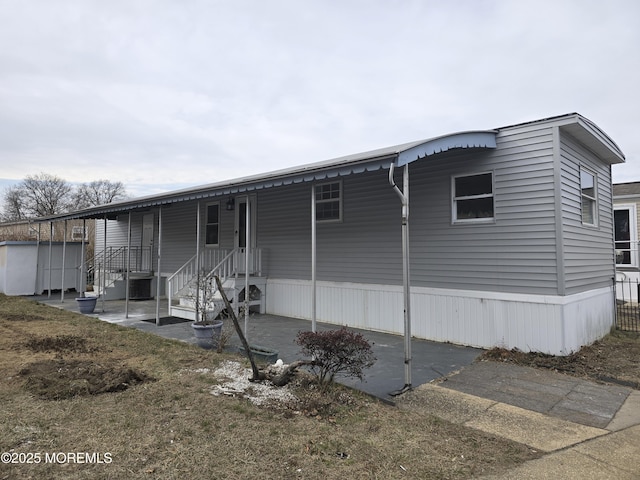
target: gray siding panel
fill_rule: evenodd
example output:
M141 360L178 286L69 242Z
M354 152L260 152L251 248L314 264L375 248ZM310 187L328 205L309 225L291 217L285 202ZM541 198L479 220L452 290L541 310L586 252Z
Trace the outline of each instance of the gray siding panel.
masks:
M410 166L410 218L412 285L417 286L534 294L554 295L559 293L557 260L556 184L561 186L567 294L605 286L607 276L612 277L611 201L610 172L594 155L564 134L558 150L552 123L508 127L498 132L496 150L451 151L414 162ZM318 280L388 285L402 285L401 208L399 199L388 184L387 169L340 177L343 187L343 220L337 223L317 224ZM257 246L263 249L263 273L274 279L311 279L311 183L300 183L256 191ZM495 221L490 223L452 224L451 177L455 175L493 172ZM196 201L188 201L163 210L163 272L173 272L195 253L196 219ZM580 210L579 166L581 162L598 174L600 226L595 229L581 226ZM225 211L226 198L220 200L220 248L233 248L236 211ZM127 218L125 214L118 222L109 222L116 242L126 243ZM133 215L134 238L140 239L142 215ZM562 154L561 173L554 171L554 150ZM402 172L396 171L396 183L402 184ZM202 201L203 222L206 202Z
M419 286L550 294L557 293L555 245L554 182L551 127L538 127L526 132L502 132L498 138L498 149L494 152L446 154L418 161L410 165L410 222L412 270L412 285ZM400 201L388 185L387 170L343 177L343 223L318 225L318 280L401 285L402 276ZM259 245L268 251L268 274L274 278L310 279L310 252L310 184L261 192L259 200ZM451 175L493 171L495 179L495 202L496 222L491 224L451 225ZM401 172L397 172L396 182L401 184Z
M570 294L611 285L615 274L612 238L612 192L610 167L599 161L596 156L571 137L565 134L561 136L563 221L564 227L565 271L566 293ZM581 216L581 197L579 173L581 164L597 175L598 215L598 227L583 226Z
M553 211L553 165L551 128L539 128L524 132L503 131L498 135L496 151L461 156L457 159L435 158L412 171L411 184L425 184L425 193L416 198L415 189L411 191L412 212L411 225L412 231L413 285L508 292L553 294L557 292L555 261L555 219ZM495 222L488 224L451 224L451 175L478 173L491 170L494 174L494 198ZM423 204L422 214L416 218L416 202Z

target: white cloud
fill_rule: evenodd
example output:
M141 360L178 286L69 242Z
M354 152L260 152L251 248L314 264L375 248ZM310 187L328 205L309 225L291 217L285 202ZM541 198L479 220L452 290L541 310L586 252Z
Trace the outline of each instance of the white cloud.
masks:
M491 128L574 111L582 113L603 128L627 154L628 165L613 168L616 180L640 180L640 140L636 134L637 87L640 83L640 32L636 27L640 6L635 0L549 0L530 2L460 0L451 2L407 0L326 2L322 1L160 1L0 0L0 177L18 179L44 170L75 182L107 177L124 182L134 192L155 191L158 185L182 187L265 171L466 129Z

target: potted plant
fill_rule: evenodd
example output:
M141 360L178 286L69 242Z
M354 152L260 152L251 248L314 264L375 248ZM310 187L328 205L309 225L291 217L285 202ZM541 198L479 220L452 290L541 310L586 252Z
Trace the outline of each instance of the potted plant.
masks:
M191 325L198 344L201 347L209 349L218 344L222 332L223 322L217 318L224 307L224 305L221 299L217 299L215 295L216 289L214 281L212 277L208 275L206 271L201 271L197 276L195 284L195 291L191 294L191 299L194 305L196 319Z
M80 313L85 314L93 313L96 305L97 300L97 296L86 296L83 291L80 296L81 297L76 297L76 301L77 301Z

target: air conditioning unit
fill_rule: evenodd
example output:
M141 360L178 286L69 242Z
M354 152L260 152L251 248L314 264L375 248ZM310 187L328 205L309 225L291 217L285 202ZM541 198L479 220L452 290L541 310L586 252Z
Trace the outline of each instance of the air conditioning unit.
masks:
M84 241L88 241L88 238L86 230L81 226L73 226L72 229L72 233L71 235L72 241L82 241L83 239L83 232L84 234Z

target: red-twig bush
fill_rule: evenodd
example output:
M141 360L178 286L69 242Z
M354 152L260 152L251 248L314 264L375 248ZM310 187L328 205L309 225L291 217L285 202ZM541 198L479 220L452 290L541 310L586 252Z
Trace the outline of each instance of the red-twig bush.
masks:
M297 334L296 343L302 347L301 353L313 359L311 367L312 372L317 375L320 386L325 387L334 380L335 375L363 379L363 370L372 366L376 361L370 344L361 334L352 332L343 327L341 329L318 332L304 331Z

